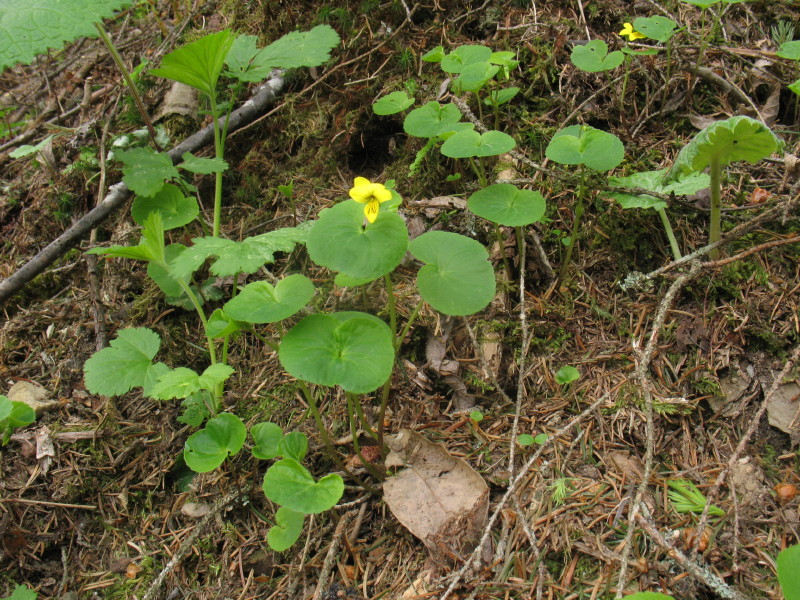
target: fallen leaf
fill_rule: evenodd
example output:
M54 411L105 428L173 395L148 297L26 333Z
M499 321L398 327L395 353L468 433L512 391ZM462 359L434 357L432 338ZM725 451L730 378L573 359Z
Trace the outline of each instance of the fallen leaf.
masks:
M8 392L7 396L9 400L23 402L33 409L38 417L44 412L55 408L59 406L58 400L49 400L49 395L46 389L39 385L28 381L17 381L11 387Z
M463 460L452 456L441 444L432 443L419 434L410 430L403 430L395 436L387 436L386 441L392 451L386 464L396 464L400 460L407 468L383 483L384 499L395 517L428 547L432 561L439 565L450 565L475 549L488 518L489 489L482 477ZM483 560L488 561L491 557L491 548L483 548Z
M795 382L780 385L770 400L767 407L768 419L770 425L777 428L786 433L796 436L800 435L800 386Z
M181 513L191 518L201 518L210 512L210 507L207 503L191 502L186 502L181 508Z
M760 187L756 187L751 194L748 200L748 204L759 204L763 203L770 198L771 194L766 190Z

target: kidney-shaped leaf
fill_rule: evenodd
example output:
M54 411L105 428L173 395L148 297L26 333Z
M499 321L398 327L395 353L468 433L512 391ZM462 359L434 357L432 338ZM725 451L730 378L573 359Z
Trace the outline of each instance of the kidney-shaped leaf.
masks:
M315 263L358 279L379 277L393 270L400 262L405 254L408 243L408 233L403 219L396 213L381 210L375 222L365 224L364 205L348 199L322 212L309 233L307 244L309 255Z
M462 45L442 58L440 66L444 72L451 73L462 73L465 67L469 65L481 62L488 62L492 56L492 52L490 48L482 45Z
M200 473L211 471L219 466L229 455L233 455L239 452L246 438L246 427L238 417L230 413L222 413L207 422L205 428L191 435L186 441L184 451L184 459L187 465L194 471Z
M417 277L417 286L421 295L434 309L449 315L468 315L479 311L487 306L495 294L495 279L492 267L488 260L488 251L478 242L456 233L437 231L432 231L419 236L411 242L409 249L414 256L426 264L420 270Z
M378 115L389 115L398 113L408 108L414 103L414 99L408 96L405 91L395 91L377 100L373 105L373 112Z
M224 307L224 312L233 319L250 323L272 323L288 318L304 307L312 299L314 292L314 285L306 276L299 274L292 274L279 281L274 287L266 281L259 281L251 283L245 286L236 297L232 298Z
M516 145L514 138L502 132L493 130L481 134L473 130L465 130L457 133L446 140L441 148L441 154L453 158L482 157L500 155L513 149Z
M635 173L626 177L609 177L608 182L611 187L640 188L658 193L665 194L687 195L695 193L710 186L710 178L708 174L702 173L691 173L681 177L670 183L664 184L664 177L667 172L667 168L658 170ZM665 201L646 194L634 194L623 192L610 192L609 196L617 200L623 209L638 208L659 210L664 209L668 206Z
M780 50L776 52L777 56L788 59L795 60L800 60L800 39L795 41L787 41L781 44Z
M701 131L681 150L665 179L670 180L687 173L701 171L711 164L712 160L716 157L722 166L741 160L754 163L780 150L784 144L765 124L746 116L735 116L711 124Z
M554 135L546 149L546 157L561 164L572 165L583 164L590 168L601 171L609 170L619 165L624 157L624 146L616 135L586 125L574 125L561 130Z
M199 207L195 198L185 196L176 185L166 184L151 197L136 196L131 208L132 217L137 224L142 226L151 212L161 212L163 226L166 231L183 226L191 222L199 213Z
M648 38L661 42L667 42L673 35L677 26L676 22L670 18L659 15L655 15L650 17L641 17L636 19L633 23L633 27L634 31L640 32Z
M387 325L375 317L360 313L312 314L301 320L284 336L279 349L279 358L285 369L294 377L317 384L329 386L340 386L347 391L355 393L368 393L382 385L391 374L394 356L392 335Z
M344 490L343 480L339 475L329 474L316 482L306 468L292 458L284 458L271 466L264 476L262 488L268 499L283 507L306 514L315 514L323 512L333 507L340 499Z
M800 543L786 548L779 553L776 561L778 578L784 595L787 600L796 600L800 599Z
M280 507L275 514L275 525L270 528L267 535L267 541L271 549L277 552L282 552L290 548L297 540L302 532L305 515L301 512L295 511L285 507Z
M150 70L150 74L180 82L199 90L209 96L214 95L217 81L221 72L226 57L236 37L230 30L224 30L219 32L207 35L191 43L184 45L163 57L160 68Z
M470 196L468 203L468 209L477 215L495 223L506 226L521 226L538 222L544 215L546 204L544 199L540 192L520 189L511 184L494 184L480 190Z
M456 124L460 121L462 114L456 106L452 103L441 105L437 102L432 101L408 113L404 120L403 128L406 133L415 137L430 138L447 133L454 130Z
M573 47L570 58L571 62L576 66L581 69L588 72L599 72L613 69L620 65L624 59L624 55L619 51L608 53L608 46L603 40L595 39L583 45L577 45Z
M255 444L251 451L254 457L267 460L274 458L279 455L279 444L283 436L282 429L276 424L269 422L260 422L251 427L250 432Z
M300 432L293 431L288 433L282 437L279 443L278 452L279 455L286 458L291 458L299 462L303 460L306 455L308 448L308 441L306 435Z

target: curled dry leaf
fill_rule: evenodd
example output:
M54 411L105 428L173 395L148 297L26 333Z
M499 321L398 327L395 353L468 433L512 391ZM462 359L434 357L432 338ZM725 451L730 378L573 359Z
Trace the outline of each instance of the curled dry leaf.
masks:
M442 445L430 442L418 433L408 430L403 430L396 435L387 437L387 443L392 451L387 459L387 464L402 463L407 467L384 483L384 498L391 511L400 522L426 545L434 562L438 564L451 564L460 557L464 557L475 549L488 518L489 489L482 477L463 460L452 456ZM491 549L486 547L482 558L487 561L491 559Z

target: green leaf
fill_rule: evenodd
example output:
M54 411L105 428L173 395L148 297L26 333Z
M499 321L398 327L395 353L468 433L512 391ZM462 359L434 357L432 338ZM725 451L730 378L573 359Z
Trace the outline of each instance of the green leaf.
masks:
M282 552L289 549L297 540L302 532L305 517L304 513L292 510L285 507L280 507L275 514L275 518L276 524L270 528L267 534L267 542L271 549L277 552Z
M37 592L36 592L25 585L17 585L11 595L5 600L36 600L38 596Z
M95 37L98 33L94 23L112 16L114 12L129 4L131 0L4 0L0 5L0 71L19 63L30 63L37 55L45 53L49 49L60 49L65 42L70 42L80 37Z
M278 454L286 458L290 458L300 462L305 458L308 448L308 441L306 435L300 432L289 432L280 439L278 449Z
M147 388L154 383L157 376L163 373L167 367L162 363L153 364L152 360L158 351L160 344L160 337L152 330L145 328L128 328L120 331L115 339L110 342L110 346L95 353L84 364L85 387L92 393L108 396L115 396L123 394L135 387Z
M53 135L49 135L35 145L29 145L25 144L21 145L11 152L9 153L9 157L16 159L35 154L42 150L55 136Z
M168 298L180 297L184 295L183 289L176 278L168 271L168 268L155 262L149 262L147 269L148 274ZM179 255L187 248L181 244L171 244L164 249L164 255L167 265ZM188 278L184 278L182 283L188 283Z
M449 103L441 106L438 102L429 102L422 106L413 110L405 117L403 128L406 133L415 137L432 138L455 130L456 124L460 121L462 114L454 103Z
M659 53L659 48L637 49L627 47L623 47L620 51L624 54L632 56L651 56L655 55Z
M704 510L707 503L707 499L693 482L685 479L676 479L667 481L668 488L667 494L676 512L682 513L691 512L697 514L701 514ZM724 516L726 512L714 505L710 505L708 513L717 516Z
M511 184L494 184L480 190L470 196L468 203L469 210L477 215L495 223L506 226L522 226L539 222L545 213L546 203L540 192L520 189Z
M222 338L227 337L241 330L242 328L239 323L228 315L221 309L217 308L207 320L206 335L212 338Z
M495 280L494 271L488 260L488 252L479 242L455 233L439 231L432 231L416 237L409 245L409 249L414 256L426 264L421 268L417 276L417 286L422 298L436 310L449 315L468 315L480 311L490 303L495 293Z
M260 50L257 46L258 37L253 35L239 35L233 43L225 59L225 63L230 70L225 74L244 82L257 82L266 79L272 69L267 66L256 67L251 63Z
M127 187L138 196L147 197L153 196L163 188L165 180L179 177L179 173L168 154L156 152L149 148L135 148L128 151L116 150L116 157L123 162L123 180Z
M165 266L166 260L164 241L164 232L160 211L154 211L147 216L144 222L142 238L137 246L112 246L108 248L92 248L87 253L116 257L128 258L156 263Z
M395 91L377 100L373 105L373 112L378 115L389 115L398 113L410 107L414 103L414 99L408 96L407 92L401 91Z
M534 437L529 434L520 434L517 438L517 442L519 445L524 447L532 445L534 442Z
M206 36L177 49L163 57L160 68L150 70L150 74L180 82L196 89L210 97L216 97L216 85L227 55L235 39L235 35L229 30L223 30Z
M786 600L800 600L800 543L786 548L779 553L776 562L778 578L781 587Z
M207 422L205 428L191 435L186 441L184 451L184 458L186 465L194 471L200 473L211 471L218 467L228 456L237 454L244 443L246 436L246 427L238 417L229 413L222 413Z
M453 158L482 157L499 155L509 151L517 145L514 138L502 132L491 130L482 134L473 130L465 130L457 133L446 140L441 148L441 154Z
M630 595L624 596L624 600L675 600L673 596L655 592L638 592Z
M661 42L666 42L674 35L677 23L671 19L660 15L655 15L650 17L641 17L634 20L633 25L634 31L640 32L648 38Z
M349 276L343 273L337 273L334 279L334 284L340 287L356 287L373 281L378 277L357 278Z
M223 172L228 169L228 163L222 159L218 158L209 158L197 157L189 152L185 152L182 156L183 161L178 167L197 174L209 174Z
M800 96L800 79L799 79L787 86L789 90L796 94L796 95Z
M780 50L776 52L777 56L788 59L795 60L800 60L800 40L793 41L788 41L781 44Z
M36 416L34 410L26 403L19 401L11 401L5 395L0 395L0 445L6 445L13 431L18 428L26 426L34 422Z
M157 382L148 394L151 398L161 400L168 400L176 398L183 399L202 390L212 391L219 384L225 381L234 373L234 369L227 364L216 363L207 367L201 376L191 369L183 367L176 368L165 373L159 377Z
M284 458L271 466L264 476L262 488L267 498L279 505L304 514L316 514L326 511L336 505L344 492L344 486L341 476L334 474L330 474L315 482L309 471L296 461L290 458Z
M422 61L438 63L442 61L446 55L446 54L442 46L437 46L437 47L429 51L421 57Z
M208 391L202 391L191 395L184 399L181 404L182 414L175 419L179 422L195 428L199 427L210 415L209 406L215 403Z
M547 158L561 164L570 165L583 164L595 170L604 171L612 169L621 163L624 157L624 146L616 135L586 125L574 125L561 130L554 135L547 147L545 153Z
M492 52L490 48L480 45L462 45L442 58L440 65L444 72L461 74L465 67L471 64L483 62L488 62L492 56Z
M610 186L616 187L641 188L658 193L665 194L687 195L694 194L710 186L710 175L703 173L690 173L668 184L664 184L664 177L668 169L664 169L637 173L626 177L609 177L608 181ZM655 197L643 194L633 194L618 192L612 192L607 194L614 199L625 209L635 208L661 210L667 208L667 203Z
M743 160L751 163L755 163L782 149L783 143L766 125L747 116L735 116L711 124L698 133L679 153L672 167L665 177L666 182L685 174L701 171L709 166L713 157L717 157L721 165L725 166L733 162Z
M608 46L603 40L595 39L583 45L577 45L573 47L570 58L571 62L577 67L584 71L591 72L598 72L611 70L619 66L624 61L624 55L619 51L608 53Z
M247 238L241 242L213 237L193 238L194 245L188 248L171 263L171 270L176 277L189 278L203 263L209 257L216 256L217 260L211 263L210 272L218 276L231 276L237 273L254 273L264 265L273 262L275 252L291 252L297 243L304 243L307 236L307 228L298 227L296 228L284 228L263 234Z
M266 460L272 459L279 455L279 445L283 435L282 429L276 424L269 422L262 422L251 427L250 432L255 444L251 452L255 458Z
M365 224L364 206L352 200L346 200L321 212L319 218L314 224L308 236L307 247L310 258L317 264L359 279L369 278L374 279L392 271L400 262L404 256L408 246L408 233L404 221L397 213L384 211L384 204L375 222Z
M556 382L560 385L565 385L575 381L580 378L580 373L574 366L566 365L559 369L559 371L555 374L555 378Z
M508 102L512 99L519 93L520 89L519 87L510 87L491 91L488 96L484 100L484 104L491 106L498 106Z
M194 220L199 215L199 207L195 197L185 197L176 185L167 184L151 197L136 196L132 205L131 213L134 220L138 225L143 225L148 216L153 212L160 212L164 229L168 230L184 226Z
M466 92L471 92L476 93L481 90L490 79L495 76L501 68L488 62L478 62L464 66L460 75L451 84L454 91L460 94Z
M300 274L293 274L282 279L274 287L266 281L259 281L251 283L244 287L237 296L233 298L225 305L224 309L227 315L236 320L251 323L273 323L292 316L306 305L314 295L314 285L308 278Z
M334 29L328 25L319 25L306 32L292 32L285 35L261 50L253 60L253 65L257 68L278 68L283 69L320 66L329 59L332 48L339 44L340 38Z
M719 2L721 0L681 0L689 4L705 9Z
M394 361L394 351L392 334L387 325L375 317L362 313L345 312L341 313L309 315L300 321L284 336L279 349L279 359L286 371L296 378L329 387L340 386L347 391L360 394L370 392L383 385L390 375Z

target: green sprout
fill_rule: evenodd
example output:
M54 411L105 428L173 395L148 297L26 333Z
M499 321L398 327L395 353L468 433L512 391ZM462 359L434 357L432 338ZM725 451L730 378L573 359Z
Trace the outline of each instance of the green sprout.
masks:
M706 498L693 482L685 479L677 479L666 482L669 488L667 493L674 509L680 513L686 513L701 514L705 509L707 502ZM710 505L708 513L717 516L724 516L726 512L714 505Z

